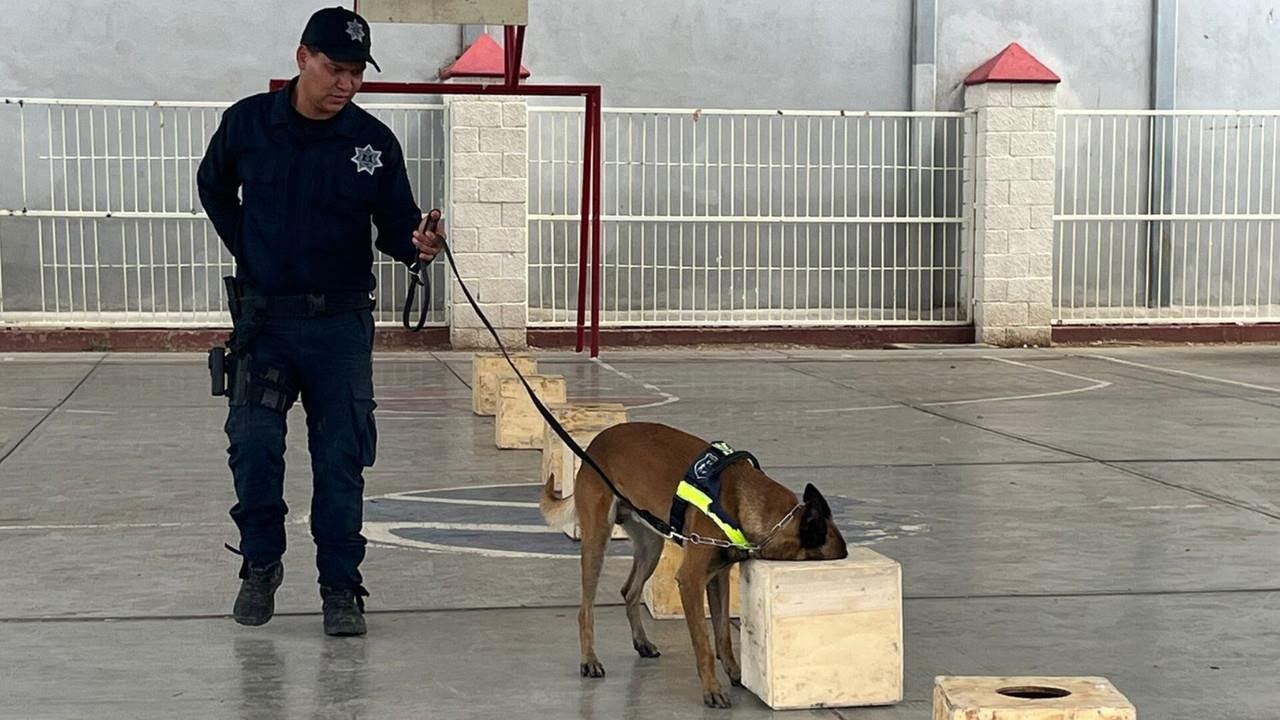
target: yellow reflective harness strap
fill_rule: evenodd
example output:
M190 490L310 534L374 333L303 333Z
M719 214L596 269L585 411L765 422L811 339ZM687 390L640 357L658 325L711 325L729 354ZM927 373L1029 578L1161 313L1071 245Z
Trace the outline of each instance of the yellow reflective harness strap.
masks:
M682 480L677 489L677 496L688 502L713 521L724 533L729 541L736 546L745 549L749 549L753 547L739 529L727 523L710 509L712 498L695 486L686 481Z

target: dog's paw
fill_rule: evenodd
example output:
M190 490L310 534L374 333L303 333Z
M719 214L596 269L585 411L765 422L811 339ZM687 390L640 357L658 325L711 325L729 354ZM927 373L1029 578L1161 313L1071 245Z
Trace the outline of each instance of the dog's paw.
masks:
M704 703L707 707L714 708L724 708L726 709L731 707L731 702L727 694L721 690L715 690L713 691L704 691Z
M742 674L741 669L736 660L728 662L722 662L726 673L728 675L733 686L738 687L742 687Z
M601 678L605 676L605 667L598 661L583 662L580 666L580 672L583 677L597 678Z
M655 658L660 657L661 653L653 643L647 641L643 643L634 643L635 649L640 656L646 658Z

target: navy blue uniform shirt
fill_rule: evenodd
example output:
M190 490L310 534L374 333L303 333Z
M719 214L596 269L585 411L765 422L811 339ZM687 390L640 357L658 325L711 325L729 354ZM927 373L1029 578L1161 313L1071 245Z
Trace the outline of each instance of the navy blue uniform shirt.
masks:
M237 277L261 294L276 295L373 290L373 247L409 265L418 255L411 238L423 215L411 192L400 144L387 126L352 102L329 121L308 120L292 107L290 97L296 78L281 90L247 97L226 110L198 170L197 182L202 203L220 238L237 261ZM378 230L376 243L372 241L371 220Z

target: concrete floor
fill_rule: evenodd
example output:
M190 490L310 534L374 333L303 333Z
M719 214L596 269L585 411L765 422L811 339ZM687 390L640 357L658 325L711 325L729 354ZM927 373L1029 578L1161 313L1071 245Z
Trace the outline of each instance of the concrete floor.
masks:
M0 355L0 558L9 571L0 588L0 718L256 718L771 717L750 692L736 688L731 712L703 709L684 621L649 622L663 658L643 661L634 655L616 594L628 565L622 542L606 565L597 620L597 648L610 674L601 682L577 676L578 570L573 542L550 533L505 533L493 525L537 525L536 511L519 504L535 498L539 453L494 449L492 420L470 414L469 356L460 354L388 354L377 359L379 458L367 475L366 517L376 538L363 568L371 591L370 634L361 640L322 636L306 517L310 485L302 412L292 413L288 456L289 550L276 620L259 629L241 628L227 617L238 584L235 559L221 545L238 540L226 512L234 501L225 457L224 402L208 396L203 357L192 355ZM753 451L776 479L798 489L811 480L826 492L846 536L902 562L906 597L906 701L894 707L784 714L868 719L929 718L932 677L938 674L1103 675L1113 680L1147 718L1276 718L1280 694L1280 347L1131 348L1000 351L974 348L869 351L615 352L598 364L570 354L546 354L541 368L567 376L572 398L625 401L636 419L658 420Z

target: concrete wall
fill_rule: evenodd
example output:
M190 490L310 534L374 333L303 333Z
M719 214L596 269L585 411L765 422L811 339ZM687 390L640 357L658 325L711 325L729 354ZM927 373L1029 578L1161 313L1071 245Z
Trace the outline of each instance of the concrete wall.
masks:
M1058 91L1060 108L1145 108L1149 100L1151 0L1060 0L1029 2L1022 0L972 0L961 3L941 2L939 9L938 48L938 109L962 109L963 78L1007 44L1016 41L1065 79Z
M309 15L327 3L317 0L202 0L180 4L166 0L6 0L4 11L5 44L0 53L0 94L22 96L128 99L229 100L264 90L269 77L289 77L295 72L294 51ZM388 80L430 77L458 53L460 33L456 27L379 25L373 28L374 53ZM381 77L371 67L365 79Z
M639 3L610 0L532 0L526 60L537 80L597 82L605 85L608 106L907 109L910 105L912 0L742 0L732 3L679 0ZM5 4L6 46L0 53L0 95L144 99L231 99L262 90L268 77L292 74L293 49L309 14L324 3L313 0L219 0L215 2L175 3L164 0L9 0ZM960 83L968 72L1010 41L1019 41L1065 78L1059 97L1062 107L1145 108L1149 98L1152 0L973 0L937 4L937 89L939 109L961 108ZM1280 12L1263 0L1181 1L1178 22L1178 105L1191 108L1280 107L1280 89L1270 72L1280 61ZM369 73L369 79L429 79L461 49L458 27L379 25L374 28L374 51L386 73Z
M1280 84L1274 81L1274 69L1280 66L1280 5L1264 0L1220 0L1216 2L1198 2L1186 0L1180 3L1178 25L1177 107L1193 109L1259 109L1280 107Z
M528 64L540 82L575 81L604 84L605 105L640 107L713 107L839 109L844 108L901 109L909 106L910 1L904 0L738 0L729 3L700 0L666 0L662 2L624 2L620 0L533 0L527 47Z

